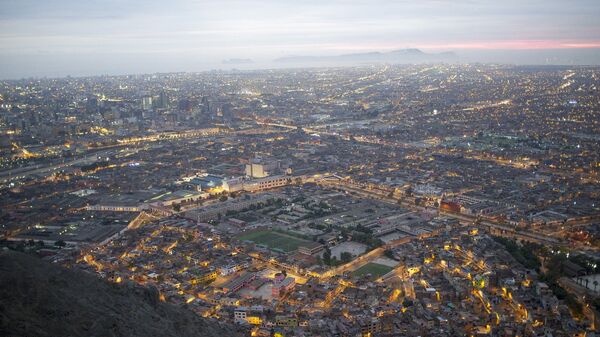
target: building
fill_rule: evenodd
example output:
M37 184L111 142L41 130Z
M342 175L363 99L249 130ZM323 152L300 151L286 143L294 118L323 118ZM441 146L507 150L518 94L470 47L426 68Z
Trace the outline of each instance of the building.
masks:
M206 175L204 176L199 176L194 178L189 181L189 184L195 185L197 190L208 191L221 188L223 185L224 180L220 177L215 175Z
M91 211L99 211L120 212L139 212L142 210L139 206L135 206L131 205L130 206L124 205L88 205L87 207L86 205L86 210Z
M192 279L192 283L195 284L207 284L213 282L218 276L218 274L216 270L195 270L190 273L194 274L194 278Z
M428 196L433 196L438 197L442 195L443 193L442 189L438 187L428 184L418 184L413 187L413 190L414 194Z
M265 165L257 163L250 163L245 165L245 172L246 176L253 178L260 178L267 177L269 174L265 166Z
M444 211L452 212L456 213L460 213L461 209L461 205L458 203L450 201L442 201L440 205L440 209Z
M256 278L256 274L254 273L246 273L234 278L222 287L224 292L227 293L234 293L238 291L251 282Z
M142 104L142 109L148 111L146 110L151 110L153 106L153 100L152 96L143 96L142 99L141 106Z
M135 192L112 194L100 198L95 205L90 205L86 206L86 209L92 211L126 212L139 212L147 208L143 201L144 200L152 196L157 192L154 191L137 191Z
M298 251L303 254L308 255L313 255L317 254L323 250L324 246L321 244L314 242L308 242L298 247Z
M245 191L252 192L256 192L285 186L290 184L294 181L292 177L278 175L255 179L234 178L222 180L221 187L222 185L223 190L230 192Z
M262 324L262 320L260 316L249 316L247 317L247 321L249 324L256 325L260 325Z
M254 325L261 325L263 321L261 317L262 312L262 308L252 307L239 307L234 310L234 322L238 324L248 323Z
M236 178L226 179L223 180L223 189L228 192L235 192L242 191L244 188L244 180L240 177Z
M278 176L272 176L274 177L269 177L258 179L250 180L244 183L244 191L254 192L261 191L274 188L281 187L291 184L292 180L290 177Z
M379 333L381 330L381 325L380 321L376 318L366 318L362 319L359 319L359 323L361 334L364 336L370 336L374 334Z
M248 262L241 262L243 263L234 264L230 264L226 266L221 267L220 269L220 273L222 276L226 276L245 269L249 267L249 266Z
M155 103L156 108L161 109L167 109L169 106L169 98L167 94L164 90L162 90L154 103Z
M234 322L239 324L247 322L247 308L243 307L240 307L234 310Z
M147 201L153 203L158 203L164 206L170 206L176 204L186 203L190 203L209 198L209 193L192 191L190 190L178 190L173 192L168 192L157 196Z
M287 327L291 328L299 326L298 325L298 318L292 315L277 315L275 318L275 322L277 326L282 327Z
M254 178L263 178L279 172L280 168L280 161L269 161L259 157L250 160L248 164L246 164L245 169L245 173L247 177Z
M497 210L499 206L493 202L485 201L484 202L473 204L465 205L461 206L461 213L466 214L473 216L482 215L487 215Z
M272 289L272 296L274 297L278 297L287 292L293 289L295 285L295 279L292 277L286 277L284 280L276 284L274 282Z

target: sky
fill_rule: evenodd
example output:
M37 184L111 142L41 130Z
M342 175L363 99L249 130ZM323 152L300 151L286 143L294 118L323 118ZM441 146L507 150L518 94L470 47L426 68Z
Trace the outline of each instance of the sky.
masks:
M427 52L455 51L465 62L600 64L600 0L367 0L196 0L0 0L0 78L16 78L33 76L98 75L182 71L195 71L232 67L222 61L234 58L247 58L255 61L246 67L270 66L275 58L293 55L333 55L358 52L385 51L407 48L418 48Z

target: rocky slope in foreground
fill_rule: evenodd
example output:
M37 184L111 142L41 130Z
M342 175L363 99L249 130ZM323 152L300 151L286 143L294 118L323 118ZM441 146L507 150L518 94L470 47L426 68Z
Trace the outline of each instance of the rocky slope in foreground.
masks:
M29 255L10 251L0 252L0 336L186 336L221 337L241 335L234 326L225 325L213 320L205 319L184 308L159 301L158 292L152 288L144 288L133 284L123 285L112 284L82 271L67 269L51 264Z

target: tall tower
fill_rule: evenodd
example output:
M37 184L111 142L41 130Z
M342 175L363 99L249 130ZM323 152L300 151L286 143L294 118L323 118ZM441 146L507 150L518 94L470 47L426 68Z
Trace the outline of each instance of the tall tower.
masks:
M161 90L160 95L159 93L158 99L156 104L157 108L163 109L167 109L169 106L169 98L167 94L164 90Z
M203 96L202 99L201 103L202 109L201 111L203 115L208 115L210 112L210 103L207 96Z
M153 101L152 96L147 95L147 96L142 97L142 109L145 110L151 110L152 108L152 103Z

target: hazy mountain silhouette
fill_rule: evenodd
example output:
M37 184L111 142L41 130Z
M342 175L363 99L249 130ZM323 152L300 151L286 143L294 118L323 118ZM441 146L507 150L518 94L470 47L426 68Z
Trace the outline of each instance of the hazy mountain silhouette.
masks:
M344 64L371 63L416 63L439 62L452 62L458 60L458 56L454 52L432 53L426 53L418 49L411 48L409 49L403 49L386 52L378 52L356 53L331 56L290 56L279 58L273 61L280 63L291 63L316 64L320 63L333 64L337 63Z

